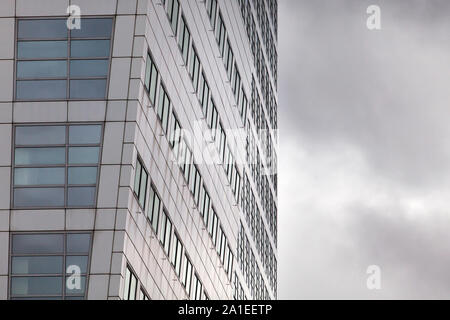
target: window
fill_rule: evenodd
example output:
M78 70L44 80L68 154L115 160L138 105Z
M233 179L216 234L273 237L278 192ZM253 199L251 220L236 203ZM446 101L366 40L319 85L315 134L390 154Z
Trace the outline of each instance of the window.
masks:
M215 104L211 96L211 100L207 110L206 118L207 122L208 125L211 130L213 140L214 139L215 139L217 127L218 119L218 112L216 108Z
M241 79L237 66L235 66L233 74L232 85L232 90L236 97L237 98L236 101L239 101L239 97L238 94L240 89L241 83Z
M84 28L69 30L66 25L66 19L19 19L17 23L16 77L16 89L15 96L17 100L97 99L105 99L111 51L112 18L83 18L81 22Z
M177 234L175 232L174 234L174 244L172 252L171 260L170 260L173 266L178 277L182 276L181 275L182 256L183 254L183 246Z
M196 273L194 276L194 283L195 287L194 296L194 300L201 300L202 296L203 285L202 284L200 280L198 275Z
M180 7L179 2L178 0L168 0L167 3L167 12L172 29L175 35L177 34L178 23Z
M225 271L227 274L230 280L231 282L231 280L233 269L234 256L230 247L228 245L227 250L227 255L226 253L227 259L225 263Z
M192 264L187 256L185 254L185 258L184 260L186 261L185 266L185 271L182 283L185 288L188 295L189 296L191 296L191 291L192 275L193 269Z
M174 112L175 111L172 111L171 118L171 126L169 142L170 146L173 150L176 159L178 159L179 155L178 155L180 143L181 143L181 126Z
M226 45L224 60L225 65L227 73L228 79L231 80L233 68L234 56L229 40L227 40Z
M192 44L191 48L190 59L189 71L195 92L198 92L199 81L200 69L200 61L198 56L196 50Z
M145 207L147 188L148 174L139 157L136 162L135 178L134 187L134 192L139 202L139 205L144 209L146 208Z
M220 259L223 264L225 263L225 256L226 252L227 240L224 232L221 226L219 229L220 230L219 234L220 238L220 244L218 254L219 252Z
M156 234L158 234L159 216L161 207L161 202L160 198L155 190L154 186L151 186L150 191L149 202L147 214L149 220L152 227L152 228Z
M203 72L202 73L200 79L200 83L199 87L198 96L200 103L202 107L203 114L206 115L208 106L210 90L206 80L206 78Z
M217 10L217 0L207 0L206 5L208 15L210 19L211 25L214 29L215 27L216 18Z
M141 300L146 301L150 300L150 299L148 295L144 289L145 288L141 287Z
M187 139L182 139L180 144L178 162L186 182L189 186L191 168L193 163L193 159L192 152L188 146L186 140Z
M216 39L219 46L219 51L222 56L224 55L225 39L226 35L226 31L225 27L221 14L219 14L218 21L218 23L216 31Z
M180 48L183 58L183 60L187 66L188 61L189 49L190 40L191 36L183 15L182 14L181 20L179 37L178 38L178 44Z
M192 193L194 197L194 202L198 207L200 195L200 189L201 183L202 177L201 179L200 173L196 165L192 165L192 172L190 180L190 190Z
M248 102L246 94L245 96L244 88L242 87L240 96L239 107L239 112L241 116L241 119L245 125L247 112Z
M204 185L203 185L202 189L202 193L201 202L200 212L203 218L205 225L208 226L209 218L210 202L210 197Z
M91 240L91 233L51 233L47 234L39 233L19 233L11 235L10 299L15 300L48 299L55 300L68 299L85 299Z
M49 126L39 125L15 126L15 139L13 182L13 207L18 208L29 208L94 207L96 202L96 193L102 136L102 125L82 125L75 124L71 125L55 125Z
M161 122L162 128L164 133L167 134L168 122L170 103L171 103L168 95L166 92L165 88L161 85L160 90L160 95L157 110L157 115L159 119Z
M214 246L217 246L217 237L218 221L218 217L214 209L212 209L212 217L209 222L209 226L208 230L213 242Z
M125 278L125 284L123 300L137 300L136 293L137 295L137 278L129 266L127 266Z
M144 84L146 89L149 94L150 101L154 107L155 103L159 73L154 63L152 58L149 53L147 56L146 69Z
M163 211L161 223L160 241L164 249L164 250L168 257L170 253L171 242L172 230L172 223L169 218L168 215L164 209Z

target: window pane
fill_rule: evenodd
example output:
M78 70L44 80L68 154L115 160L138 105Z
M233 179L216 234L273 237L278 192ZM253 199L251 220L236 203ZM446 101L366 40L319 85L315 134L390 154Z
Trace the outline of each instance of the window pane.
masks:
M66 271L69 266L78 266L80 269L82 274L86 274L87 272L88 256L67 256L66 259Z
M84 294L85 292L86 278L85 276L81 276L79 279L67 277L66 278L65 289L66 287L65 293L69 295L75 295ZM80 285L78 289L76 285L78 280ZM67 285L70 284L70 287Z
M68 170L68 184L73 185L81 185L96 184L97 180L97 167L70 167Z
M70 77L106 77L108 74L109 60L72 60L70 64Z
M102 129L101 125L87 125L83 126L79 125L77 126L70 126L69 131L69 144L99 144L101 139L101 133Z
M60 207L64 206L64 188L18 188L14 190L14 207Z
M17 54L18 58L60 58L67 57L68 52L67 41L19 41L17 47L18 51Z
M99 160L99 148L97 147L70 147L69 150L69 163L72 164L97 164Z
M15 165L35 165L58 164L65 164L65 148L16 148L15 153Z
M17 145L38 145L43 144L47 145L60 144L65 144L65 126L26 126L24 127L16 127L15 138Z
M106 79L104 80L70 80L70 98L83 98L90 99L88 98L100 99L104 99L106 92Z
M112 28L112 18L100 18L98 19L81 19L81 29L75 29L71 30L71 37L75 38L88 37L106 37L106 38L111 36Z
M50 294L48 295L58 294L62 294L62 277L11 277L11 295L43 295Z
M75 40L71 42L71 57L110 57L110 40Z
M64 38L68 38L68 31L66 23L66 19L43 19L39 20L19 20L18 25L18 39L45 39Z
M40 80L38 81L17 81L16 86L16 98L19 99L29 100L34 99L65 99L67 91L67 80Z
M65 181L65 168L16 168L14 172L14 184L17 185L64 185Z
M16 234L12 236L12 254L44 254L53 253L51 254L63 253L63 244L64 242L62 234Z
M62 274L63 270L63 256L33 256L31 257L12 257L12 274Z
M143 209L144 208L145 208L146 193L147 179L148 178L147 174L143 169L142 173L140 186L139 195L139 203Z
M94 187L69 187L68 190L68 206L78 207L83 206L93 206L95 203L95 194L96 188Z
M43 78L62 78L67 76L67 61L19 61L17 64L17 78L28 78L32 79Z
M72 253L87 253L89 252L91 235L89 234L67 234L67 252Z

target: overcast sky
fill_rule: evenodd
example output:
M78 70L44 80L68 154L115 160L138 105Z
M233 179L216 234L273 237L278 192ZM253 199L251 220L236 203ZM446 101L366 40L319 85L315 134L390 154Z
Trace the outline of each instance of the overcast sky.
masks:
M280 178L279 213L279 299L293 299L450 298L450 0L279 0L279 54L280 72L279 95L280 139L279 162ZM381 31L369 31L366 26L367 8L371 3L381 7ZM371 291L366 288L366 270L369 265L378 265L381 269L381 290Z

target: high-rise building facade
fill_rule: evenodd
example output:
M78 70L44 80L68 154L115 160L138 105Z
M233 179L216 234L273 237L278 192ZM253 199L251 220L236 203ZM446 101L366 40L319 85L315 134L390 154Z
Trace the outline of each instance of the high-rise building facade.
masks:
M0 299L276 299L277 295L277 44L277 0L0 0Z

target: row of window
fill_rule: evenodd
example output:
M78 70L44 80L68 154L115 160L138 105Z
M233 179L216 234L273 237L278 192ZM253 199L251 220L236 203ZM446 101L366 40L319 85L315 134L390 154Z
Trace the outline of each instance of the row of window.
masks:
M11 235L9 297L13 300L79 300L85 298L86 292L91 242L91 233L17 233Z
M174 33L178 39L178 43L182 56L187 67L205 119L211 131L211 135L214 140L219 151L219 158L223 165L234 195L238 202L240 197L239 193L241 181L241 177L238 171L237 166L228 144L226 134L218 113L217 109L204 73L188 27L184 16L177 0L166 2L166 11ZM192 158L192 152L187 146L187 141L175 133L181 129L174 113L172 111L171 140L171 145L178 144L182 148L175 148L176 159L182 164L182 170L185 174L186 180L189 180L189 172L190 168L197 172L195 165L191 164ZM248 101L241 85L240 75L235 67L233 89L238 99L239 109L244 122L246 118ZM170 107L170 100L166 94L160 94L160 98L157 107L157 113L162 122L164 128L168 127L168 115ZM157 69L153 66L146 69L154 70L157 75ZM194 191L194 196L197 200L199 194ZM162 99L168 103L162 103ZM157 80L157 76L155 76L155 83ZM153 90L148 92L152 94ZM194 185L198 183L195 180ZM151 88L150 84L147 88Z
M250 232L263 265L265 267L266 273L271 281L272 289L274 286L274 282L276 263L275 254L270 241L264 221L261 215L254 195L249 183L247 176L246 176L244 181L245 181L243 193L245 194L243 210L244 211L247 224L249 226ZM270 225L269 227L274 237L275 245L277 240L276 226L277 222L275 217L270 216L268 219L266 215L266 218Z
M127 265L124 283L124 289L123 300L150 300L149 296L143 287L141 285L140 288L139 293L140 295L138 297L138 289L139 283L138 279L133 271L129 265Z
M206 187L203 183L199 169L194 160L193 153L189 146L187 139L183 134L180 123L171 105L170 99L165 90L156 67L152 59L151 55L148 55L147 66L147 70L153 75L146 75L146 79L154 79L148 81L149 85L146 87L151 96L151 88L159 88L160 95L156 102L156 112L164 131L168 137L170 146L176 159L187 185L193 196L195 204L199 210L203 218L205 224L228 275L231 278L233 256L232 251L224 234L223 239L218 230L223 230L219 225L218 218ZM226 143L225 131L221 129L219 134L220 138L216 140L216 145L223 146L224 154L221 156L223 161L227 154L226 172L232 186L232 190L238 200L240 196L241 179ZM135 190L139 190L143 189L140 185L145 186L147 183L147 178L140 178L139 182L136 180ZM145 193L135 191L138 199L142 207L145 208ZM217 120L217 111L215 118Z
M278 56L276 46L265 7L263 1L238 0L241 9L241 13L246 29L256 68L259 75L261 71L261 67L266 65L260 39L256 25L251 3L255 9L263 43L265 46L265 51L274 80L275 88L277 87L278 75ZM265 74L269 77L267 70L265 70Z
M241 301L248 300L245 293L241 283L238 276L236 272L235 271L234 278L234 300L235 300Z
M251 4L249 0L239 0L240 2L242 16L246 25L246 29L248 38L252 52L254 62L257 76L261 87L262 95L264 98L266 104L269 117L272 128L277 129L277 105L274 92L266 65L264 55L261 48L261 44L258 35L254 18L252 12ZM277 53L274 51L268 55L273 76L274 74L275 88L277 85Z
M206 9L212 26L215 31L216 40L219 47L220 55L222 56L228 79L231 83L231 87L236 100L243 123L245 124L247 115L248 101L242 82L241 77L227 33L226 29L220 9L217 4L217 0L206 0Z
M218 43L220 52L224 58L225 67L233 88L236 78L230 77L232 74L232 68L233 64L230 62L234 60L232 49L229 41L226 36L226 31L225 27L220 11L218 8L216 0L210 0L206 2L207 12L211 20L213 27L215 27L216 35L216 39ZM273 220L276 214L272 214L272 210L276 210L274 205L273 196L271 201L267 201L266 212L270 211L272 230L276 229ZM272 148L270 148L271 137L269 133L269 139L265 138L267 143L264 145L270 145L267 151L270 156L272 153ZM253 167L256 168L257 167L256 162L248 162L250 163L254 163ZM270 196L268 194L266 199L270 199L271 193L270 191ZM270 244L267 238L267 242L271 248ZM262 230L261 231L266 229L262 226ZM238 77L239 81L240 81L240 75ZM266 187L265 191L269 191ZM268 132L270 130L265 130ZM260 182L259 186L262 184ZM260 194L263 192L261 190Z
M276 45L273 34L271 29L269 17L263 1L259 1L253 0L253 7L256 7L257 18L261 32L261 37L265 46L266 53L269 58L270 65L272 69L272 73L276 78L276 58L277 54Z
M251 294L254 300L271 300L269 292L265 284L264 279L262 275L256 258L242 224L241 225L238 237L238 250L237 259L243 272L248 288L250 288ZM275 299L277 295L276 290L276 283L274 289L274 293Z
M87 125L79 124L65 125L37 125L15 126L14 131L13 189L13 208L65 208L94 207L96 202L96 195L102 138L102 125L92 124Z
M204 294L197 289L201 282L194 280L196 286L193 292L191 292L192 274L192 265L186 253L183 254L183 246L180 238L175 230L166 210L154 186L150 183L148 173L140 159L137 159L134 189L135 195L141 206L146 212L149 222L159 239L164 250L171 262L177 275L181 280L189 295L195 299L199 294ZM217 249L218 254L226 272L231 280L234 257L232 251L214 208L205 186L203 184L200 192L201 179L199 172L193 170L194 174L190 175L191 179L195 179L196 183L189 183L191 190L196 200L196 203L213 243ZM149 199L147 203L147 186L150 185L149 190ZM185 265L184 269L184 273L182 276L182 270L183 261Z
M246 143L247 160L249 164L251 175L255 183L258 194L261 200L262 205L267 218L270 223L272 233L275 239L276 237L276 224L277 208L275 199L269 181L270 178L273 184L275 193L277 192L277 181L276 164L269 164L273 166L267 169L261 159L256 140L248 123L247 130L247 145ZM243 176L247 177L245 171ZM242 202L241 206L245 206ZM247 179L244 183L249 181Z
M15 96L17 100L53 100L76 99L105 99L109 70L111 50L111 42L113 22L113 18L81 18L82 29L69 30L66 25L66 19L21 19L17 21L16 76Z
M193 271L192 264L177 232L175 229L167 211L163 204L161 199L157 192L155 187L151 184L147 171L138 157L136 164L134 191L135 195L141 206L145 211L149 222L164 251L172 265L177 276L185 288L188 296L196 300L206 296L206 293L199 289L203 286L195 273L195 288L192 287L192 275ZM146 200L147 196L147 186L149 186L148 201ZM126 293L123 297L127 297L129 289ZM136 286L132 286L133 290L136 291ZM136 297L134 292L131 297Z
M269 14L270 16L274 27L275 37L277 37L278 29L278 0L266 0L267 5L269 10Z

